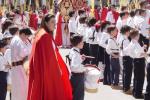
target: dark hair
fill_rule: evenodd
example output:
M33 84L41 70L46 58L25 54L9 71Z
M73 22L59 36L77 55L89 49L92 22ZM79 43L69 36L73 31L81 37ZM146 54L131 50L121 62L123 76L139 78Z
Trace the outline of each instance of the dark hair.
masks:
M0 40L0 49L5 47L7 44L5 40Z
M80 9L79 11L78 9L78 14L79 16L84 13L86 12L82 9Z
M141 8L149 2L145 1L142 1L141 0L140 5Z
M101 24L101 32L103 32L106 27L106 26L112 24L108 21L104 22Z
M72 46L77 46L82 40L83 42L83 36L78 34L73 34L70 39Z
M133 10L130 11L130 16L133 17L135 16L135 11Z
M121 18L127 14L125 12L121 12L120 15Z
M79 23L82 24L86 23L86 17L80 17L79 19Z
M127 6L122 6L121 9L121 11L125 11L123 10L127 9Z
M30 29L28 28L24 28L20 30L19 29L19 34L32 35L32 33Z
M116 29L116 26L114 25L110 25L107 29L107 32L110 34L112 34L110 33Z
M7 30L12 24L13 26L13 22L10 20L6 20L2 25L2 33L6 32L4 31Z
M140 9L139 11L139 15L141 15L146 12L146 10Z
M92 17L88 19L88 26L91 27L95 25L96 21L97 20L93 17Z
M9 31L11 35L15 35L16 32L19 31L19 28L15 26L13 26L9 28Z
M130 31L130 38L133 39L137 36L139 35L139 31L134 29Z
M127 25L123 25L125 26L122 26L120 30L121 34L125 34L125 33L130 31L131 29L131 27Z
M73 16L75 13L76 12L72 10L70 11L69 12L69 17L73 17Z
M16 14L20 14L22 12L18 9L15 9L14 12Z
M48 32L49 34L50 31L47 26L46 23L47 23L53 18L55 18L55 16L50 14L48 14L44 16L42 20L40 28L44 28L46 32Z

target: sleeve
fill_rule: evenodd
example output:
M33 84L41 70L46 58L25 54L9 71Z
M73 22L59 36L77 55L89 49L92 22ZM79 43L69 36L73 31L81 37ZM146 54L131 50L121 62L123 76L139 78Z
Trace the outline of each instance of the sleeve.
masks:
M71 61L72 59L71 64L71 71L74 72L84 72L85 70L84 64L83 66L82 63L81 65L82 61L80 61L79 56L75 54L74 53L72 57Z
M7 60L9 63L10 65L11 63L11 50L9 49L7 49L4 56Z
M112 44L113 40L112 42L110 38L108 41L108 43L106 47L106 51L109 55L110 54L112 53L111 48L112 48Z

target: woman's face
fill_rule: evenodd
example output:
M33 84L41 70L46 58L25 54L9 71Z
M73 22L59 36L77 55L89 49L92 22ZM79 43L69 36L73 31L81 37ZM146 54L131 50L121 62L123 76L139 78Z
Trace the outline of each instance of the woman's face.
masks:
M56 23L55 22L55 18L51 18L49 22L46 24L49 26L47 26L50 31L54 31Z

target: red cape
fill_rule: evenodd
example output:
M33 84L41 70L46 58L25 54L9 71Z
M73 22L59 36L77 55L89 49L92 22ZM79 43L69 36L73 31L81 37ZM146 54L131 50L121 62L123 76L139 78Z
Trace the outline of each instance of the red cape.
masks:
M106 21L106 17L108 12L108 9L105 7L102 8L101 17L101 21L104 22Z
M41 30L36 36L33 44L31 57L30 60L30 69L29 82L28 99L26 100L72 100L72 92L71 85L69 79L69 73L67 67L59 53L57 48L55 49L53 45L53 38L51 34L45 33L45 32Z
M94 15L97 21L99 20L99 13L97 9L94 9Z
M113 16L115 20L115 22L116 24L119 17L119 13L115 11L112 11Z
M62 17L60 13L59 15L57 25L56 32L55 41L57 46L61 46L62 44L62 29L61 24L62 26Z
M35 30L37 30L38 26L37 22L38 24L38 19L36 15L36 13L35 15L34 13L30 15L30 19L29 26L33 28Z

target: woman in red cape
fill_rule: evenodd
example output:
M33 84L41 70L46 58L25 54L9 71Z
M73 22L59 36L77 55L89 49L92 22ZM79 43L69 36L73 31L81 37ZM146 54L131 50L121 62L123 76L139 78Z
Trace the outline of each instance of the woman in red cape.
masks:
M53 15L48 14L43 18L40 30L36 34L32 49L32 53L30 59L30 63L29 67L30 67L29 81L28 100L72 100L72 91L69 79L69 73L67 67L59 53L57 48L55 45L53 37L53 31L55 27L55 20Z

